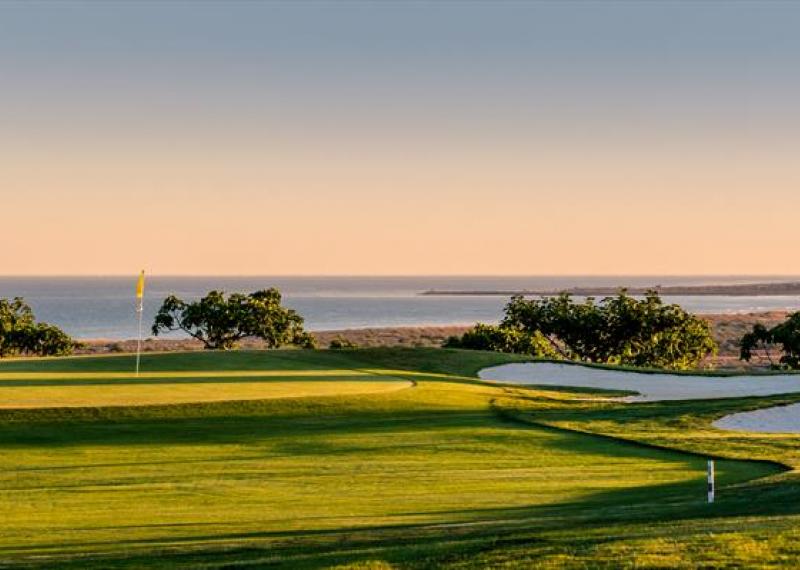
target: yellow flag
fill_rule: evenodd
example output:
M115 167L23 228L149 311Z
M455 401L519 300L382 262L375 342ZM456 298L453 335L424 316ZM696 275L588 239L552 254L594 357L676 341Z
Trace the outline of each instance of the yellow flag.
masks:
M136 295L137 299L142 299L144 294L145 274L144 270L142 270L138 279L136 290Z

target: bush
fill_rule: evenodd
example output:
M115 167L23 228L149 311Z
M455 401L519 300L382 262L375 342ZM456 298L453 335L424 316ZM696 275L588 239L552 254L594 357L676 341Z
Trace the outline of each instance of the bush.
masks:
M338 336L330 341L329 345L329 349L337 350L346 349L355 349L360 348L358 344L343 337Z
M467 331L461 336L451 336L444 342L443 347L525 354L540 358L558 358L559 354L542 334L537 331L531 334L520 330L504 327L495 326L479 323L472 329Z
M740 359L750 362L757 355L769 362L771 368L800 369L800 312L795 312L787 317L786 321L770 329L761 324L755 325L752 331L743 336L740 343L741 347ZM770 351L775 349L779 349L782 354L778 362L774 362Z
M26 304L22 298L17 297L11 300L5 299L0 299L0 357L20 355L57 356L71 354L78 345L73 339L56 326L45 323L36 323L31 307Z
M677 369L687 369L695 366L716 349L708 323L688 313L677 305L664 305L656 291L651 291L641 300L628 296L624 290L618 296L606 298L597 303L591 298L582 303L575 303L569 294L526 301L522 296L513 296L505 308L505 317L499 326L479 325L460 338L449 339L444 346L522 353L540 357L557 357L579 361Z
M34 326L27 334L24 341L25 347L24 352L41 356L58 356L71 354L74 349L79 346L74 340L57 327L49 324L42 323Z

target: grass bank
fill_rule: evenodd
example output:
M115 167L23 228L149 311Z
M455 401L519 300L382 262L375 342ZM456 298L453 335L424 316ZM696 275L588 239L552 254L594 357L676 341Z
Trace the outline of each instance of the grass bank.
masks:
M13 407L0 410L0 565L81 568L318 568L335 566L369 568L589 567L735 565L744 562L779 564L796 556L798 490L793 474L795 441L766 436L724 438L708 425L717 415L761 405L769 398L717 403L624 406L591 399L593 393L487 385L473 377L483 367L523 359L509 355L432 349L372 349L348 351L257 351L144 355L142 378L131 378L132 357L122 356L9 361L0 363L0 401L26 397L24 391L53 390L51 397L87 402L84 406ZM705 505L705 454L718 455L719 504ZM168 394L185 387L220 396L220 401L182 399L152 402L153 390L166 386ZM369 393L350 391L354 377L357 383L403 385L402 389ZM109 393L124 385L126 402L108 406ZM239 398L241 390L260 389L257 399ZM309 383L325 387L325 393L308 393Z

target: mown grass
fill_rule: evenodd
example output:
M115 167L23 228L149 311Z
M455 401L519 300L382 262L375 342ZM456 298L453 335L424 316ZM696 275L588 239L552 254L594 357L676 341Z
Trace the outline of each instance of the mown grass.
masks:
M362 372L345 370L259 371L219 372L211 371L185 372L160 372L139 374L111 372L75 373L0 373L0 408L29 408L144 405L307 397L350 394L366 394L387 392L407 388L413 385L410 381Z
M520 358L497 354L430 349L378 349L345 351L290 351L145 355L139 383L129 377L133 359L124 356L0 362L0 382L28 382L17 389L96 390L85 406L0 410L0 565L89 568L350 567L354 568L651 567L784 563L796 556L798 485L782 465L795 466L794 452L777 437L721 434L707 426L719 414L791 399L765 398L708 403L620 404L585 400L591 393L487 385L472 377L480 368ZM169 401L150 406L153 388L193 385L221 394L220 402ZM387 393L355 394L342 389L354 375L368 382L406 382L412 387ZM707 454L731 458L718 461L719 503L705 505L705 458ZM125 382L131 399L116 407L104 405L103 392L114 389L114 382ZM258 384L263 399L246 400L226 391L233 384ZM326 386L325 395L302 392L309 381ZM270 397L268 388L280 385L291 398Z

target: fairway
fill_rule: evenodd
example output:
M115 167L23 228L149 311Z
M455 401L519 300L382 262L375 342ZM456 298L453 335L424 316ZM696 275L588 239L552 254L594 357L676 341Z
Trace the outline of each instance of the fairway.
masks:
M221 567L245 562L260 567L315 568L364 560L392 560L399 565L452 565L477 542L524 529L537 535L635 520L664 521L705 508L705 457L520 421L496 409L500 400L587 405L588 394L537 391L484 384L470 377L482 366L510 360L505 355L437 350L378 350L370 351L291 351L146 355L144 372L138 379L126 371L133 360L126 356L0 362L0 395L7 409L0 411L0 562L4 564L71 565L78 567ZM773 464L720 460L717 479L722 489L782 471ZM39 410L24 399L46 401Z

